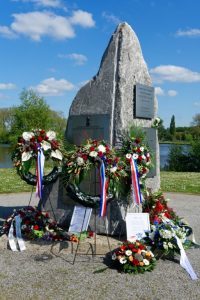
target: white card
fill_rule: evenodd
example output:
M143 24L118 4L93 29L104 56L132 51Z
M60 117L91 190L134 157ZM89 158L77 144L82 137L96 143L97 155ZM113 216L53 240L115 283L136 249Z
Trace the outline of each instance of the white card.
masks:
M75 206L74 209L71 221L70 223L69 232L75 233L84 232L82 231L87 231L91 215L92 211L92 208L88 208L83 206Z
M149 214L147 213L127 213L126 220L127 238L128 239L134 237L135 237L139 240L145 236L145 232L149 232L150 231L150 227Z

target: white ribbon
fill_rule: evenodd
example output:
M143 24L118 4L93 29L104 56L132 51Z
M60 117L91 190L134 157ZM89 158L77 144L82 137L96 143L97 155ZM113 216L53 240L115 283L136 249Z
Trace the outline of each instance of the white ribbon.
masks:
M190 263L188 258L184 249L181 241L177 236L174 229L172 227L172 230L174 234L174 236L177 242L177 244L180 250L180 264L189 274L192 280L197 280L198 278L191 264ZM162 217L164 223L168 223L172 225L172 226L174 225L172 221L169 219L165 217Z
M17 246L17 244L18 242L19 250L22 251L27 250L23 239L21 233L21 224L22 220L20 216L18 214L13 220L11 224L8 236L9 242L10 247L12 251L18 251ZM15 219L16 238L17 239L17 243L15 239L14 234L14 228L13 223Z
M180 256L181 254L180 260L180 264L189 274L192 280L197 280L198 278L196 274L193 269L192 265L190 264L189 259L188 259L182 244L181 240L175 235L175 236L177 243L178 246L180 250Z

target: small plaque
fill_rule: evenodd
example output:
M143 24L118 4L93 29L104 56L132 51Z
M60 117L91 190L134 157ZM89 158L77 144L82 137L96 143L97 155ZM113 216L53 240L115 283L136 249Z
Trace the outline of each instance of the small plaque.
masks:
M127 213L126 220L127 235L127 239L128 239L132 237L137 237L135 238L139 240L141 239L145 236L145 232L149 232L150 231L150 227L149 214L147 213Z
M74 209L70 225L69 230L69 232L75 233L79 233L85 231L87 231L90 219L91 218L92 208L89 208L81 206L75 206Z
M136 84L135 91L135 117L137 118L152 119L154 116L154 88L150 86L140 84Z
M103 114L101 115L73 115L69 117L67 126L66 135L67 140L74 144L79 145L84 142L88 139L93 139L109 141L110 114Z

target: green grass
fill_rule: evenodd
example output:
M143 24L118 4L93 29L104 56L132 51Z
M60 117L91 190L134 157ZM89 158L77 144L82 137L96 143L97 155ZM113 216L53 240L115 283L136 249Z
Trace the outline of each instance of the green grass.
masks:
M161 171L161 190L164 192L178 192L185 193L200 194L200 173L171 172ZM11 168L9 169L0 169L0 193L10 193L27 192L31 192L32 186L29 185L24 181L17 175L16 170Z
M16 170L11 168L6 168L8 169L1 168L0 171L0 193L12 193L25 192L29 192L32 190L32 186L28 185L25 181L24 182L16 172Z
M183 193L200 194L200 173L188 172L171 172L161 171L161 190L164 192L178 192Z

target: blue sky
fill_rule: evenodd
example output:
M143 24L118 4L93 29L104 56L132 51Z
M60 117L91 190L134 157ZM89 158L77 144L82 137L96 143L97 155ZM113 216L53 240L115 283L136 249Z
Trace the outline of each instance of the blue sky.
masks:
M164 125L168 127L172 115L175 114L176 126L188 126L192 121L192 117L200 111L200 0L125 0L121 1L107 0L98 0L94 1L88 0L69 1L59 0L1 0L0 9L0 107L9 107L20 104L19 96L23 88L32 88L43 96L52 109L63 112L67 117L70 105L80 86L93 77L97 73L101 58L110 38L118 23L124 21L128 22L136 33L140 41L144 57L149 69L157 95L159 107L158 115L164 120Z

